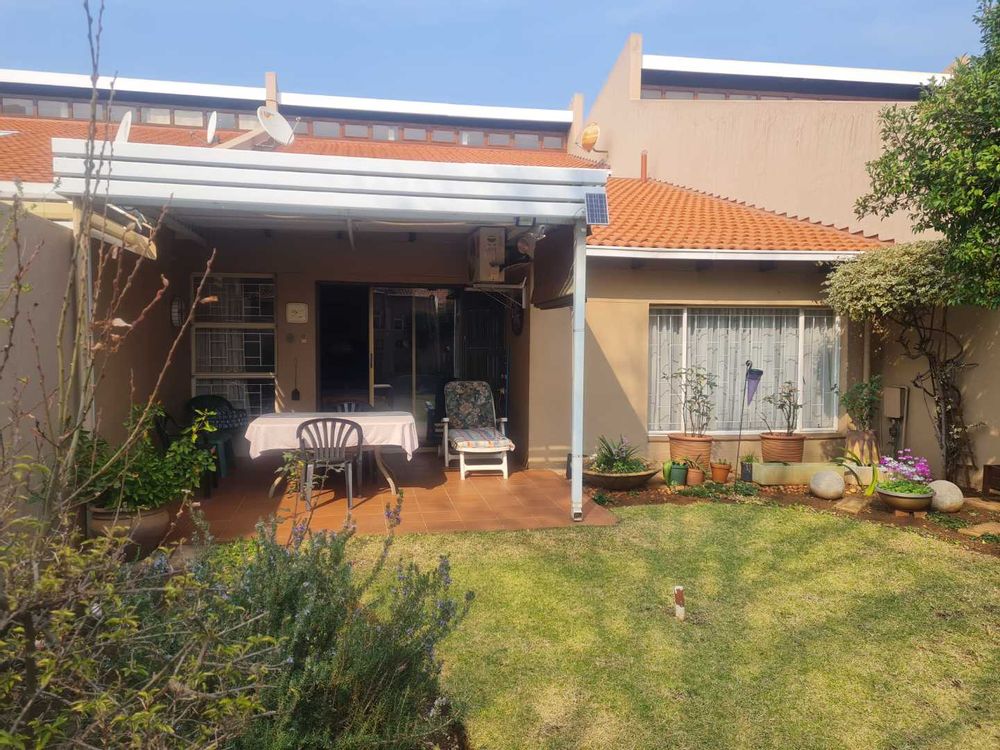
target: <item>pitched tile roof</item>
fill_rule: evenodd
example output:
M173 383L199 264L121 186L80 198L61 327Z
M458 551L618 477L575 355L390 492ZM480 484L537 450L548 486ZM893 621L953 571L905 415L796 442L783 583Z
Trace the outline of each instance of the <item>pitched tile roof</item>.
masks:
M285 152L313 154L444 162L502 164L527 166L596 167L596 163L559 151L504 149L416 143L357 141L298 136L291 146L278 149ZM80 121L17 117L0 117L0 180L19 179L26 182L52 182L51 137L86 138L88 123ZM204 131L199 129L135 124L129 136L132 142L176 145L205 146ZM98 124L97 139L113 138L116 125ZM219 132L223 139L233 136L238 132Z
M659 181L630 178L610 178L607 187L611 225L593 227L587 244L598 246L649 248L824 251L867 250L884 244L876 238L778 214Z

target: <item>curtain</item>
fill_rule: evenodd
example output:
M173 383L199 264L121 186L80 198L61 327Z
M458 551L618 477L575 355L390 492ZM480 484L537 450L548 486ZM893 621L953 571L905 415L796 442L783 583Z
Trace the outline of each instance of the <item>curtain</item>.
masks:
M652 308L650 316L650 357L649 430L658 432L683 429L680 383L668 375L682 368L685 360L688 367L701 366L716 378L713 418L709 429L713 431L735 431L739 429L747 359L764 372L755 400L745 413L744 428L750 431L779 430L784 426L779 411L763 402L763 398L777 391L782 383L790 381L798 386L803 407L799 415L799 429L831 428L835 426L838 406L832 387L836 382L839 365L839 344L835 317L831 311L782 308L688 308L686 336L683 327L683 310L674 308ZM802 360L800 364L800 315L803 323Z
M683 311L678 309L651 309L649 328L650 334L650 362L649 407L648 418L650 431L676 431L682 429L681 414L681 404L679 390L669 375L682 368L682 331Z

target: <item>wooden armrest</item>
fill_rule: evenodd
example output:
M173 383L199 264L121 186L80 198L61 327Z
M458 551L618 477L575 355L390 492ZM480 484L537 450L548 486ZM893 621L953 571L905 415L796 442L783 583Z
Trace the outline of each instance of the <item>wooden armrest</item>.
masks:
M447 417L445 417L440 420L441 425L442 424L446 424L449 423L449 418Z

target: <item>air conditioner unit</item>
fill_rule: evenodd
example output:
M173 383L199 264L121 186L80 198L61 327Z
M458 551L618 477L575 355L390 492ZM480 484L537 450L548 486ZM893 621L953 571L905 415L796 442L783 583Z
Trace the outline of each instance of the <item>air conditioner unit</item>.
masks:
M471 283L503 282L504 278L503 265L505 261L505 229L495 227L483 227L474 232L470 239L469 252L469 279Z

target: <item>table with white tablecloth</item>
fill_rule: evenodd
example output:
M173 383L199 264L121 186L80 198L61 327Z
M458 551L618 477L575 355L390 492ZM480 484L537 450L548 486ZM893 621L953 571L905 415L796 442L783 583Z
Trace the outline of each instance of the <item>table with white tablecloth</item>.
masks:
M399 411L382 411L378 412L304 412L268 414L257 417L247 426L246 437L250 445L249 454L252 460L267 452L290 451L299 448L297 433L299 425L311 419L322 418L334 418L345 419L357 423L362 430L364 445L372 450L379 470L387 480L394 495L397 490L395 479L383 460L382 449L387 446L400 447L410 461L418 446L418 435L414 418L411 413Z

